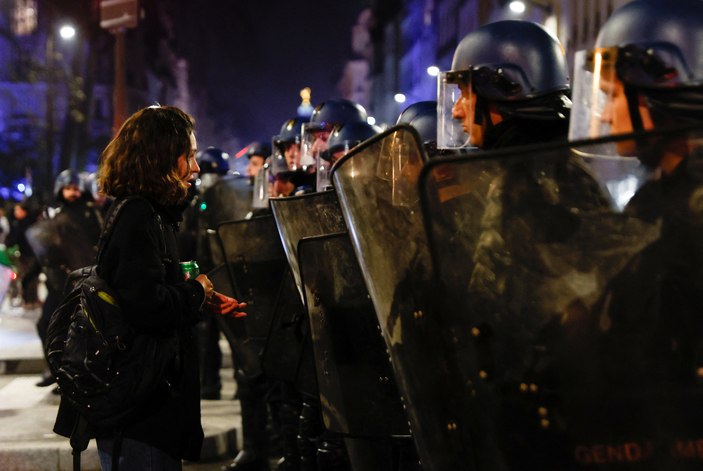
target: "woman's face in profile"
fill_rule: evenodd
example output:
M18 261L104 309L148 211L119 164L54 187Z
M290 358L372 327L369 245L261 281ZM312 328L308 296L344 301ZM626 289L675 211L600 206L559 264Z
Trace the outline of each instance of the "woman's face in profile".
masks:
M184 183L189 187L191 186L200 170L195 157L197 148L197 142L194 133L190 133L191 147L190 155L181 155L178 160L178 173Z

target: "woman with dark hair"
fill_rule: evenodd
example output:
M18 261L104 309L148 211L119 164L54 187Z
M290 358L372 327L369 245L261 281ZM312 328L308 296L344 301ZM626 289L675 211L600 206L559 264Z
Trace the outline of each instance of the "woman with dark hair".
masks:
M176 236L183 212L188 202L188 194L199 168L195 158L196 144L193 118L176 107L150 106L129 117L102 154L98 180L101 191L117 201L135 195L122 208L101 255L98 272L119 295L119 302L127 322L138 332L159 337L172 336L177 339L179 347L166 379L169 386L154 392L153 397L117 429L106 429L97 424L90 424L90 434L96 438L103 471L112 469L114 451L118 456L119 468L127 470L157 469L169 471L181 469L181 459L198 460L203 438L200 415L198 355L192 330L201 317L201 309L206 308L221 314L231 314L245 305L217 293L205 274L185 280L180 270ZM69 436L75 421L75 413L63 399L55 426L56 433Z

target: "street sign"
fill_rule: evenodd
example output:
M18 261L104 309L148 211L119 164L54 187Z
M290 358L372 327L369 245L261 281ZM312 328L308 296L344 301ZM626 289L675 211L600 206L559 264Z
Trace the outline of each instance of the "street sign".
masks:
M137 26L138 22L138 0L101 0L100 5L100 26L105 29L112 30L126 28L133 28Z

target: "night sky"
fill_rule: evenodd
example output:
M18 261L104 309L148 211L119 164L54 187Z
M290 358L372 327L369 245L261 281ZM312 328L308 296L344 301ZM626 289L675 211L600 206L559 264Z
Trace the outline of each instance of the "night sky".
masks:
M235 137L245 142L258 139L268 139L279 131L284 121L294 116L300 102L299 91L306 86L312 87L312 104L340 96L336 89L344 63L351 58L351 28L367 2L359 0L243 0L191 2L187 0L181 3L181 11L173 12L176 17L177 48L189 61L191 88L197 93L207 95L208 115L218 126L231 131Z

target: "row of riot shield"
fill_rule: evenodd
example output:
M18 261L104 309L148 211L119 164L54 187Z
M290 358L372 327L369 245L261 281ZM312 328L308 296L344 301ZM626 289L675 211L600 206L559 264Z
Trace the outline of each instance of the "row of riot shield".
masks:
M307 322L310 332L323 423L327 431L344 439L352 468L356 470L385 470L394 468L393 463L416 455L408 438L408 428L400 397L373 307L346 231L336 194L332 190L294 197L271 199L270 204L287 258L306 308ZM394 469L404 469L396 464Z
M702 129L642 133L615 138L538 146L438 158L427 162L415 130L399 125L357 147L334 166L332 176L350 239L378 318L423 467L428 470L691 470L703 467L699 444L703 433L703 222Z
M323 424L331 434L344 438L353 469L366 470L406 469L393 464L401 460L413 461L415 455L401 399L375 313L349 240L335 192L326 192L270 200L272 215L220 224L215 232L225 263L212 275L225 276L230 280L219 280L232 287L230 294L248 303L247 317L239 319L221 319L222 329L233 348L239 366L249 377L265 373L267 377L293 382L301 393L319 398Z

